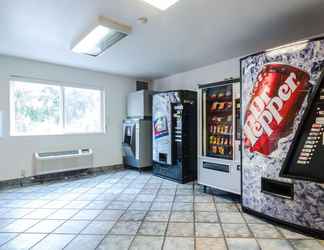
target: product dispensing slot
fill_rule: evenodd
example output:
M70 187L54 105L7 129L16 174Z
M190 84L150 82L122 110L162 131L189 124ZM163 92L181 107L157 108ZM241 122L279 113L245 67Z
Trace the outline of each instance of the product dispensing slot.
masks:
M167 162L167 154L161 153L159 153L159 161L165 163Z
M227 165L213 163L209 163L205 162L203 164L203 168L217 171L229 173L230 171L230 167Z
M284 182L276 181L278 180L273 180L261 177L261 192L271 195L287 199L289 199L293 200L294 196L294 188L293 184Z
M128 144L129 146L131 143L133 130L132 132L132 126L127 125L126 127L125 125L124 138L124 144Z

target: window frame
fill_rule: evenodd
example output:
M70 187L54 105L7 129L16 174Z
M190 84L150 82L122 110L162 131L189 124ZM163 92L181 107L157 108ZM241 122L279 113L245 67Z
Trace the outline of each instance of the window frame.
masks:
M93 86L82 84L60 82L48 80L43 80L31 78L22 77L18 77L14 76L9 78L9 107L10 111L9 120L9 135L12 137L21 137L44 136L71 135L81 135L102 134L106 134L107 130L106 107L106 89L103 87ZM13 89L16 82L21 82L25 84L38 84L59 87L61 100L60 101L60 117L61 119L60 124L62 132L48 133L17 133L16 129L15 112L14 93ZM65 101L65 89L66 87L82 89L83 90L95 90L100 91L100 103L101 109L100 120L101 118L100 127L100 131L90 132L65 132L66 124Z

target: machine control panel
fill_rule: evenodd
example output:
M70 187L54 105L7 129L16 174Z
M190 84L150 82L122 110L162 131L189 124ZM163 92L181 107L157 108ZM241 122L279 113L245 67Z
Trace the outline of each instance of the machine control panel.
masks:
M181 143L182 141L182 121L183 105L179 104L181 105L176 105L174 106L174 110L173 117L175 122L174 123L174 133L175 141Z
M286 161L281 172L280 176L319 182L324 182L324 172L322 167L324 159L324 80L312 99L309 110L305 111L304 117L298 130Z

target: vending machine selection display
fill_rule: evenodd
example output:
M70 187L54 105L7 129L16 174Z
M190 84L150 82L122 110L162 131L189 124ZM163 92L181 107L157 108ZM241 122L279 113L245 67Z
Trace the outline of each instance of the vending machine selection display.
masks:
M324 99L321 83L321 74L324 68L324 40L319 38L283 46L279 48L256 54L241 59L241 80L242 140L242 206L245 211L250 212L285 223L302 230L324 237L324 197L323 170L320 170L320 162L324 162L323 147L323 119L321 95Z
M207 126L206 130L208 139L206 143L207 156L213 156L221 158L229 159L233 159L233 148L232 144L233 138L233 105L232 90L232 86L230 83L229 85L207 89L206 92L207 111L206 114Z
M282 176L305 180L324 183L324 173L323 169L324 151L324 77L324 71L323 73L321 83L318 89L314 91L316 95L312 99L309 107L305 112L305 118L296 133L296 139L291 147L281 172Z

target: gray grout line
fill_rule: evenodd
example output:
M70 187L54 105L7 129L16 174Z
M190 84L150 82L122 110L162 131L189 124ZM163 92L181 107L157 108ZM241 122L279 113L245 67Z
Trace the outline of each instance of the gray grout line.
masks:
M254 234L252 230L249 225L248 221L243 215L242 211L240 210L239 210L241 214L242 218L243 216L243 220L244 220L247 227L252 237L253 236L254 238ZM258 242L258 246L261 248L259 245L259 244Z
M292 244L291 240L287 239L286 240L288 243L292 248L297 250L297 248Z
M170 202L168 201L156 201L159 195L173 196L171 203L171 207L168 211L169 215L167 223L163 237L162 247L164 247L170 222L177 196L192 196L194 201L190 202L194 207L196 203L196 196L200 196L198 187L195 182L191 183L192 187L191 189L186 186L182 186L178 184L168 186L169 181L155 181L155 177L151 175L136 175L128 171L121 170L114 173L110 173L105 176L95 176L86 180L71 180L72 184L63 182L58 185L51 183L49 185L31 189L28 186L28 192L19 192L15 189L13 192L3 192L4 197L9 198L12 193L16 199L5 199L10 204L8 208L0 206L0 209L8 210L1 215L3 215L15 209L30 209L32 210L20 218L21 219L35 220L37 223L26 229L26 231L17 233L15 237L3 243L2 246L14 239L36 225L43 221L55 219L47 219L53 214L62 209L73 210L73 208L65 208L75 201L87 203L88 204L75 209L76 213L68 219L58 219L64 222L44 237L33 246L36 246L41 241L50 235L59 227L70 221L74 221L72 218L78 213L83 210L100 210L101 212L95 217L90 220L75 220L78 221L88 221L87 225L77 234L74 233L69 235L76 235L66 244L65 248L82 233L93 221L97 221L96 218L105 211L112 202L116 201L125 202L119 199L119 195L133 195L134 197L123 211L121 215L114 223L108 232L104 235L92 234L85 235L95 235L103 237L96 247L98 248L105 238L110 235L113 228L117 224L127 211L137 211L130 208L134 202L141 202L135 199L140 195L149 195L148 191L152 188L154 191L154 198L150 201L150 206L145 210L137 210L145 212L144 218L138 221L140 224L130 243L129 248L131 247L142 226L146 221L148 214L152 211L158 212L159 210L151 210L155 202ZM218 237L224 239L226 246L228 249L227 238L237 238L235 237L225 237L224 229L219 212L233 212L225 206L224 211L218 209L217 204L223 202L216 202L215 194L207 194L212 196L212 203L214 204L219 223L224 237ZM39 219L35 218L29 219L25 217L39 209L53 209L53 212L43 218ZM100 201L108 203L103 209L86 208L94 201ZM247 220L243 215L244 213L239 209L238 213L243 216L244 222L251 234L252 239L255 239L258 245L261 238L256 238L253 233ZM198 211L193 207L194 248L197 249L196 234L196 214ZM62 208L44 208L50 203L54 201L61 201L66 203ZM38 200L44 201L40 207L28 207L28 203ZM278 228L275 228L281 236L280 239L288 241L289 245L293 247L291 240L286 238ZM44 190L45 187L44 197L50 197L50 199L40 199L38 194L39 190ZM140 190L135 193L123 193L128 189ZM100 199L102 195L112 196L112 199ZM59 199L60 195L68 198L71 193L71 199ZM225 203L223 204L234 204L238 208L237 201ZM18 207L14 207L14 200L19 200ZM12 218L13 221L2 227L5 227L19 219L15 218ZM159 193L165 189L170 190L169 193ZM143 177L142 181L137 181L138 177ZM171 236L173 237L188 238L193 237ZM25 193L28 199L22 199ZM140 236L153 236L144 234ZM236 223L224 223L227 224L238 224ZM108 209L111 210L121 210L119 209ZM89 183L94 180L94 184ZM202 203L211 203L209 202L199 202ZM267 226L272 224L265 223ZM187 191L191 190L192 194ZM214 237L205 237L208 238L216 238ZM23 187L20 191L24 191Z
M130 204L127 209L124 210L124 214L123 212L121 215L112 226L110 230L108 232L98 244L96 247L96 249L101 245L104 240L110 233L113 229L115 225L119 222L120 218L122 218L122 217L127 211L131 205L135 200L136 198L140 193L140 192L136 194L135 198ZM127 187L131 185L134 180L126 186L123 190L127 189ZM132 243L136 236L136 234L135 234L129 247L130 247ZM144 184L145 187L145 183L147 183L146 181ZM139 231L139 228L138 229Z
M16 236L6 241L1 244L0 243L0 247L4 246L6 244L10 241L13 240L19 236L19 233L14 233L12 234L16 234Z
M229 247L226 239L225 232L223 228L223 225L222 224L220 215L216 205L217 204L213 196L213 200L215 207L216 214L218 218L218 222L221 228L221 230L223 235L223 239L225 244L226 249L229 250Z
M91 220L86 220L84 221L89 221L88 223L79 233L75 234L69 234L72 235L76 235L63 247L65 248L76 238L80 235L82 234L80 233L93 222L99 215L99 213L96 217ZM77 212L63 223L52 231L53 232L58 228L62 226L64 224L69 221L71 221L71 217L72 218L84 208L85 206L83 208L75 209L79 211ZM87 192L85 191L75 198L76 199L82 195L83 194ZM43 240L50 235L51 233L46 236L46 237L42 238L41 242ZM37 245L40 241L38 241L33 247ZM61 209L65 209L63 208L65 207L57 209L57 210ZM62 235L68 234L66 233L62 233ZM69 204L73 201L75 201L76 200L72 200ZM90 190L89 188L88 191ZM89 203L91 202L90 200ZM35 224L36 225L39 223Z
M51 234L45 234L45 236L43 237L32 246L28 249L31 249L39 243L50 235Z
M108 235L110 235L110 233L113 229L115 225L119 222L120 218L127 212L127 209L125 210L124 211L115 222L107 233L103 238L98 244L95 248L95 249L99 249L98 248L103 242ZM131 205L131 204L127 207L129 208ZM138 193L136 196L137 198ZM131 184L130 182L129 186ZM124 189L125 190L127 187ZM134 237L135 239L135 236Z
M62 226L69 221L71 221L71 217L72 218L82 210L84 208L77 208L78 212L77 212L68 219L63 221L65 222L63 223L58 226L53 230L49 233L47 233L47 235L31 247L32 248L36 246L36 245L40 243L40 241L44 240L45 239L50 235L54 233L58 228ZM90 225L92 221L89 221L87 225L77 234L70 233L72 234L67 233L61 234L65 235L67 234L71 235L75 235L64 247L64 248L68 246L75 238L79 236L82 231L88 226ZM39 221L39 222L32 226L33 227L40 223L42 221L46 219L43 219ZM61 208L58 208L55 212L51 213L53 214L57 211L61 209L64 209L65 206ZM75 198L75 199L85 193L86 192L83 192ZM67 205L71 203L72 201L76 201L75 200L71 200ZM25 234L31 227L24 232ZM91 202L90 200L89 203ZM51 215L47 216L48 217Z
M141 221L139 226L136 232L136 233L133 238L132 241L131 241L129 246L128 249L130 249L133 243L134 242L139 231L144 222L148 212L153 205L154 201L156 198L157 194L155 194L155 196L149 208L149 210L145 211L145 214L142 220ZM148 182L147 180L146 184ZM136 198L138 196L137 194ZM136 199L135 197L134 201Z
M164 249L165 243L167 237L167 233L168 231L169 225L171 218L172 214L175 201L176 197L177 190L176 188L174 195L173 193L173 198L171 208L169 212L169 215L167 223L166 221L167 224L164 235L163 242L161 248L162 249Z
M195 202L196 194L195 185L194 181L192 185L193 193L193 215L194 231L194 246L195 250L197 249L197 236L196 221L196 215Z

